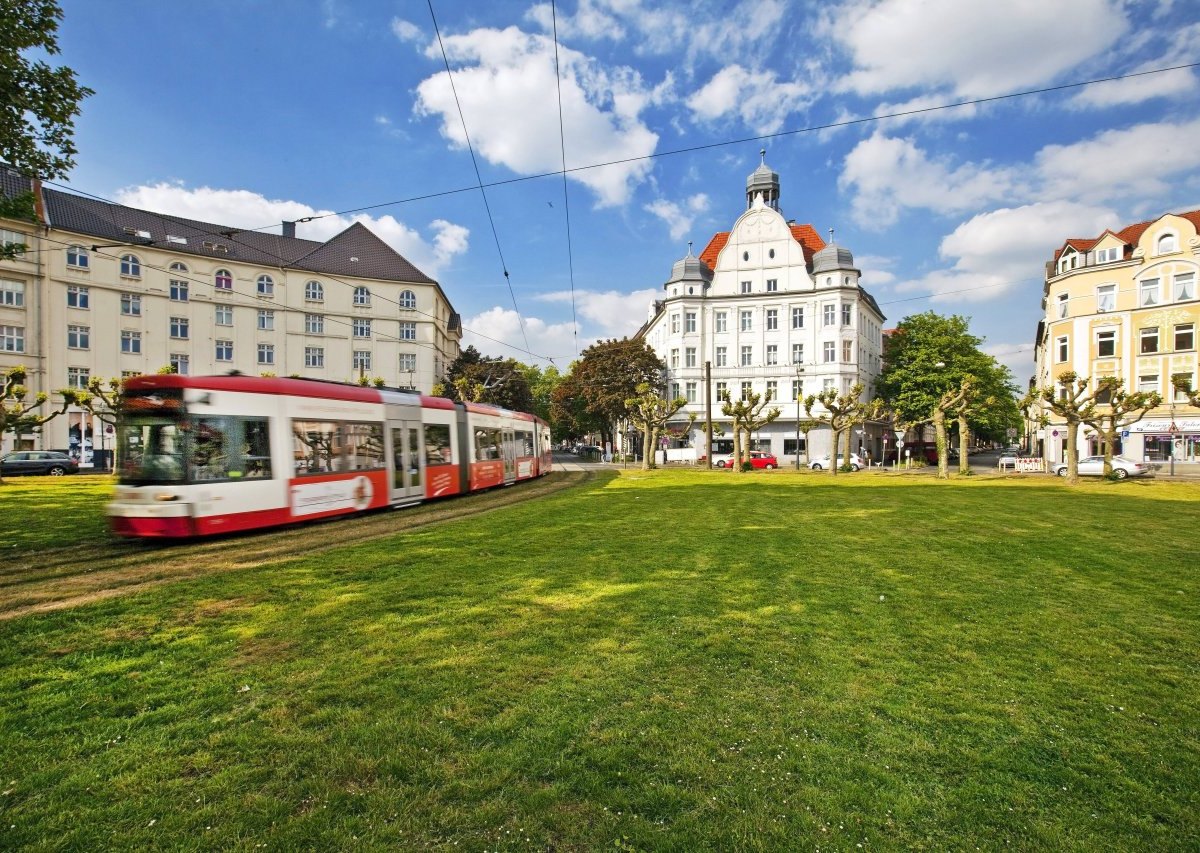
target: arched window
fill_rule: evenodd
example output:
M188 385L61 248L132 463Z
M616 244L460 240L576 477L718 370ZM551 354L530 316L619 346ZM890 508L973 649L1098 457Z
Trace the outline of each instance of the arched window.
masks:
M1168 233L1160 236L1157 242L1157 254L1163 254L1178 251L1178 244L1176 235L1172 233Z
M257 294L261 297L271 297L274 293L274 283L272 277L268 275L260 275L257 280Z
M305 301L318 302L323 302L323 286L319 281L311 280L305 284Z
M120 275L130 277L140 277L141 274L140 261L134 254L128 254L121 257L120 268Z
M90 260L88 251L85 247L78 245L73 245L68 247L66 257L68 266L86 269L89 265Z
M370 290L364 286L359 286L355 288L353 296L353 304L356 306L369 306L371 303L371 297Z
M399 301L399 307L403 309L414 309L416 306L416 296L414 292L410 290L405 290L400 294Z
M188 273L188 267L184 264L180 262L175 262L170 265L169 269L170 271L184 274Z
M214 275L214 285L217 290L232 290L233 278L230 272L225 269L218 269Z

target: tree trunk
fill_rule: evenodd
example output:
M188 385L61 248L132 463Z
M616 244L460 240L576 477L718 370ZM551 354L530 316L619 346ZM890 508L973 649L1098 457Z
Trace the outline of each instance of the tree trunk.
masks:
M644 432L644 442L642 470L645 471L655 467L654 458L654 444L655 438L654 431L648 425Z
M852 441L854 429L852 424L847 426L845 433L845 444L844 442L845 451L843 456L844 464L849 465L851 464L852 448Z
M969 438L969 429L966 416L961 414L958 417L959 439L959 475L968 474L970 470L968 450Z
M1114 455L1114 447L1117 436L1117 422L1118 418L1113 417L1107 426L1102 430L1097 430L1103 434L1105 442L1104 457L1104 476L1111 477L1113 470L1112 462Z
M836 476L838 472L837 455L838 457L838 448L841 438L841 431L835 428L831 424L832 440L831 446L830 463L831 473Z
M1066 481L1068 485L1075 485L1079 484L1078 463L1078 433L1080 422L1074 422L1068 421L1066 426L1067 432L1067 474Z
M933 422L935 429L935 436L938 461L938 471L937 478L942 479L948 479L948 456L946 426L946 413L939 408L935 408L933 415Z
M741 473L741 460L742 456L741 437L741 429L735 426L733 430L734 450L732 463L735 471Z

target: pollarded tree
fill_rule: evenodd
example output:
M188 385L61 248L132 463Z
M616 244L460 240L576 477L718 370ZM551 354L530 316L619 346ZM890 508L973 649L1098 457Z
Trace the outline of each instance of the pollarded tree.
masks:
M30 399L28 390L24 384L27 374L25 366L16 366L0 372L0 437L19 426L23 429L33 429L64 413L71 402L69 396L65 395L60 409L44 414L34 412L43 406L49 398L45 392L39 392Z
M734 455L736 462L734 469L739 472L744 471L744 465L749 459L749 443L753 432L767 425L779 417L781 411L777 408L766 409L772 399L770 391L764 396L752 391L746 392L744 396L736 402L731 400L728 390L721 394L721 412L731 418L734 437Z
M0 108L0 160L27 175L43 178L63 178L74 165L74 119L79 113L80 102L92 94L92 90L78 84L74 71L67 67L53 68L40 57L59 54L57 30L63 14L55 0L5 0L0 19L0 89L3 93L3 104Z
M642 469L647 470L655 467L654 452L659 433L665 428L670 418L687 404L686 397L667 400L660 396L650 384L644 382L638 386L638 395L625 401L630 413L629 418L644 435L644 451ZM696 420L693 413L690 422Z
M839 395L834 388L826 389L819 394L807 396L804 400L805 411L809 420L829 425L832 435L830 468L833 475L837 475L839 466L837 460L839 453L838 446L843 433L846 437L845 444L844 464L850 465L850 438L853 424L866 419L863 407L869 405L873 407L877 404L864 404L860 399L864 390L863 383L855 383L847 393ZM814 414L814 410L818 404L825 409L826 414Z
M1113 449L1123 429L1141 420L1152 409L1162 404L1162 398L1157 392L1130 392L1125 390L1123 379L1111 376L1097 379L1097 387L1094 393L1096 405L1089 416L1082 420L1104 438L1104 475L1110 477L1113 473Z
M1031 388L1025 402L1038 402L1044 409L1048 409L1064 420L1067 434L1067 469L1066 480L1069 485L1075 485L1079 483L1078 466L1078 433L1080 425L1093 419L1096 411L1096 392L1089 390L1090 382L1087 377L1080 377L1072 370L1060 375L1055 385L1042 388ZM1040 419L1044 426L1049 421L1043 413Z

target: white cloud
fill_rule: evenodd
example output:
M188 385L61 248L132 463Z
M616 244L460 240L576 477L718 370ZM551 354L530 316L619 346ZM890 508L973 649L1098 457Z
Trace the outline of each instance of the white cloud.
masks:
M661 297L661 289L649 288L631 292L575 290L574 297L576 318L588 321L589 343L600 338L619 338L631 335L646 322L649 307L655 299ZM534 298L540 301L570 304L573 296L567 290L539 295ZM581 330L581 349L585 346Z
M246 229L260 229L272 224L318 215L323 218L297 225L297 236L314 240L326 240L349 227L354 222L361 222L385 242L428 275L435 276L456 257L466 252L469 232L466 228L440 219L430 222L431 238L423 237L420 232L388 215L377 217L359 214L352 217L329 215L332 211L319 210L301 202L271 199L247 190L229 190L204 187L189 189L179 183L162 183L124 188L115 195L120 204L188 219ZM278 233L280 226L275 225L268 230Z
M896 276L891 270L895 263L895 259L883 256L867 255L855 255L855 261L862 274L863 279L869 289L890 284L896 280Z
M557 171L561 166L557 99L546 95L557 90L553 41L510 27L504 30L482 29L443 38L451 62L467 66L455 70L453 80L474 148L488 161L524 175ZM659 137L638 118L643 109L668 97L670 78L657 88L648 88L638 73L627 67L607 68L575 51L560 46L563 123L568 167L633 159L613 165L571 172L568 176L595 191L600 207L625 204L634 188L652 169L646 157L654 152ZM459 149L467 145L450 81L444 71L422 81L417 88L416 114L439 118L441 134ZM436 43L427 49L427 55L441 57Z
M960 121L974 118L979 115L979 105L972 104L942 109L947 102L945 96L922 95L901 103L880 103L873 112L877 116L896 116L886 119L886 127L892 128L916 121Z
M550 323L536 317L524 316L524 332L522 332L522 318L513 310L496 306L464 319L464 334L462 347L473 346L482 353L492 357L513 358L524 363L546 367L551 359L564 371L574 356L576 342L572 322ZM587 345L581 342L580 350Z
M1117 214L1110 208L1067 201L1053 201L997 210L977 215L960 225L942 240L938 254L952 266L898 284L896 292L933 294L935 301L984 301L998 298L1022 288L1030 299L1031 283L1040 288L1045 262L1051 260L1054 251L1067 236L1096 235L1117 221Z
M954 213L977 209L980 205L1017 196L1022 181L1016 170L988 168L986 164L953 164L948 157L932 159L910 139L893 138L878 133L860 143L847 155L839 184L843 190L853 190L852 212L855 220L865 227L882 228L894 223L903 208L924 208L940 213Z
M1200 82L1192 69L1179 69L1172 71L1147 75L1123 80L1094 84L1081 90L1069 103L1080 108L1102 108L1137 103L1156 97L1180 98L1195 93ZM1143 72L1185 64L1194 60L1194 46L1200 39L1200 22L1173 31L1168 37L1164 52L1132 68L1130 73ZM1157 38L1147 38L1128 48L1139 56L1149 53L1162 41Z
M849 0L825 16L817 34L837 41L850 56L854 68L836 87L867 95L907 89L943 89L962 97L987 97L1040 85L1108 49L1126 34L1130 26L1121 0L1007 0L1001 3L981 0Z
M734 115L757 132L767 134L777 132L791 114L809 105L815 97L812 87L796 82L779 81L774 71L751 71L735 63L723 68L686 100L696 119L711 122Z
M526 18L535 23L545 32L550 33L556 28L560 40L576 38L595 40L599 39L624 40L626 33L610 3L603 0L580 0L573 15L556 13L549 3L536 4L527 11Z
M692 196L685 200L682 205L665 199L658 199L648 204L644 205L644 209L658 217L666 223L672 240L678 240L687 235L691 230L696 219L696 215L707 211L709 207L709 200L706 194L701 193Z
M406 20L397 17L392 20L390 25L393 35L402 42L412 42L420 40L423 32L416 25Z
M1028 343L1006 343L984 344L980 349L984 354L992 356L996 361L1010 369L1014 380L1019 387L1023 388L1028 379L1034 373L1034 344Z

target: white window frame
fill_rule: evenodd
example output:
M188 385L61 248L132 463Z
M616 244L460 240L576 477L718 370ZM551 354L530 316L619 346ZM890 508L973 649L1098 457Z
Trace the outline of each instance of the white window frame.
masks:
M792 365L804 364L804 343L792 343Z
M728 367L728 355L726 346L717 346L715 349L715 367Z
M325 318L323 314L319 314L305 313L305 333L315 335L324 334L324 326Z
M322 283L316 280L308 280L305 285L305 301L312 302L324 302L324 292Z
M7 325L0 325L0 352L25 353L25 330L23 326Z
M1195 323L1193 322L1174 324L1173 335L1174 352L1185 352L1195 350ZM1188 336L1190 342L1184 346L1180 347L1180 338L1181 334Z
M371 293L369 288L365 286L356 286L353 292L353 305L356 307L369 307L371 304Z
M257 364L261 366L273 366L275 363L275 349L274 344L266 343L259 343L257 346Z
M233 306L220 304L214 305L214 326L233 326Z
M728 311L717 311L714 316L715 330L716 333L724 333L728 331Z
M71 349L86 350L90 349L90 326L74 324L69 324L68 329L67 347Z
M1096 332L1096 352L1098 358L1111 358L1116 357L1117 349L1117 342L1118 338L1116 329L1098 329ZM1106 343L1111 351L1107 355L1101 351Z
M1161 353L1160 329L1157 327L1147 327L1139 329L1139 340L1138 355L1151 355ZM1153 349L1147 349L1147 343L1153 341Z
M90 310L90 290L88 286L74 285L68 285L67 290L67 307L79 310Z
M142 353L141 338L141 332L130 330L122 330L121 335L121 354L139 355Z
M792 322L791 329L804 329L805 311L804 306L794 306L792 309Z
M141 264L140 260L136 255L129 253L120 257L120 276L128 278L141 278Z
M765 360L765 364L769 366L773 366L778 364L778 345L774 344L766 344Z
M1116 285L1110 283L1097 286L1096 291L1096 303L1098 312L1110 312L1116 309Z
M1059 364L1069 362L1069 336L1064 335L1055 337L1054 351L1055 355L1055 363Z
M173 316L169 318L169 338L185 340L190 338L190 322L188 317Z
M68 267L75 269L88 269L90 265L90 254L86 247L79 245L70 245L66 251L66 262Z
M778 309L766 309L766 329L769 331L778 330Z
M1139 282L1139 307L1152 307L1160 304L1161 299L1161 284L1159 278L1153 278Z
M399 334L398 336L400 340L417 340L417 325L415 321L401 321L399 324Z
M233 278L232 273L228 270L223 268L214 271L214 289L221 291L232 291L233 287Z
M836 342L832 341L827 341L823 343L823 363L835 363L837 359L837 353Z
M740 348L740 367L753 366L753 345L742 345Z
M317 346L305 346L305 368L324 368L324 348Z
M256 292L258 297L263 298L274 298L274 279L269 275L264 274L259 276L256 281Z
M218 362L232 362L234 358L234 341L227 339L216 339L214 342L214 359Z
M748 332L753 330L753 312L750 310L741 310L739 313L739 327L741 332Z
M23 308L25 304L25 282L7 279L0 279L0 306L14 308Z
M257 309L257 329L261 331L273 331L275 327L275 311L268 309Z
M1187 301L1195 298L1196 290L1196 276L1194 272L1189 272L1174 275L1172 286L1173 301Z

